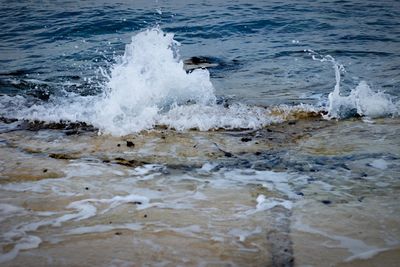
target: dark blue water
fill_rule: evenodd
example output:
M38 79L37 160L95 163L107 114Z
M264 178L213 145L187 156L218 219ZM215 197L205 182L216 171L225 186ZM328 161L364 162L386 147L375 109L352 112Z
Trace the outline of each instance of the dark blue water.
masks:
M315 102L332 91L335 81L331 64L314 61L304 50L311 49L323 55L330 55L345 66L346 71L343 76L342 86L346 91L354 88L360 80L365 80L375 90L383 90L395 97L400 96L400 1L217 1L1 1L0 12L0 94L12 94L30 95L42 99L65 90L85 95L100 93L104 79L99 71L100 67L107 71L117 55L123 54L125 46L133 35L145 29L159 25L164 32L175 33L175 39L182 43L180 50L182 58L205 55L221 65L217 68L210 69L212 80L217 94L222 96L235 95L240 101L267 105L279 103Z

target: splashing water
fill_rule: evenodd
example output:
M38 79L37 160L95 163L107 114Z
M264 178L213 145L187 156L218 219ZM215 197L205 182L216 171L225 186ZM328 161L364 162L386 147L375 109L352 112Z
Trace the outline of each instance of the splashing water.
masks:
M335 81L336 81L334 89L328 96L327 111L326 119L338 118L344 118L356 115L365 116L373 118L388 116L393 115L397 115L399 110L399 103L395 103L391 98L391 97L383 92L374 92L369 86L366 81L361 81L356 88L352 90L348 96L343 96L340 89L341 77L341 72L345 72L344 65L340 64L330 55L322 56L311 50L307 50L314 60L322 62L331 62L335 73Z
M254 129L285 120L288 112L320 112L320 108L304 105L288 107L274 107L269 109L237 103L226 107L217 104L216 98L208 70L204 69L197 69L189 73L184 70L182 61L179 56L179 42L175 41L173 34L165 33L160 28L153 28L141 32L132 37L132 42L126 46L124 55L118 58L116 63L110 68L110 74L104 74L107 78L103 93L96 96L83 96L72 93L66 93L61 97L52 96L48 103L38 102L29 102L27 98L20 96L13 97L3 96L0 102L0 116L31 120L37 120L49 122L69 121L74 122L86 122L98 128L100 132L115 135L124 135L151 129L158 125L163 125L178 130L183 130L195 128L203 131L222 128L227 129L235 129L239 128ZM336 84L333 91L328 95L326 119L350 117L356 114L369 117L378 117L398 114L399 104L392 101L389 95L382 92L373 92L366 82L362 81L348 96L343 96L340 89L341 73L345 68L330 56L321 56L313 51L309 50L314 60L332 63L335 73Z
M189 73L184 70L182 61L179 57L178 42L173 39L174 35L169 33L165 33L157 27L137 34L132 38L132 42L126 46L125 53L112 68L107 85L107 90L101 100L95 103L96 116L90 122L105 132L117 135L122 135L152 128L156 125L164 125L178 130L182 130L195 128L203 131L213 129L223 128L227 129L240 128L258 128L281 120L281 118L270 116L270 111L259 107L252 107L242 104L234 104L227 108L216 104L216 98L208 70L204 69L196 69Z
M164 33L160 28L153 28L139 33L132 38L132 42L126 46L124 55L117 59L117 63L112 67L103 93L97 96L82 96L70 93L62 97L52 97L48 103L30 104L23 96L13 97L4 97L0 103L1 115L22 119L46 121L57 121L87 122L100 129L101 132L116 135L123 135L153 128L157 125L164 125L179 130L195 128L202 130L221 128L258 128L283 119L272 116L266 108L252 107L242 104L234 104L227 108L216 104L216 98L208 70L204 69L196 69L189 73L184 70L182 61L179 57L178 42L173 39L174 35L169 33Z
M179 43L173 39L173 34L165 34L158 27L140 33L133 37L131 43L126 46L125 53L111 69L111 75L107 84L108 91L103 99L97 103L97 112L96 125L104 124L106 129L112 133L135 131L152 128L156 122L156 118L159 114L190 102L194 102L202 106L213 105L215 101L214 89L210 81L208 70L199 69L187 74L183 68L183 63L179 58L178 49Z

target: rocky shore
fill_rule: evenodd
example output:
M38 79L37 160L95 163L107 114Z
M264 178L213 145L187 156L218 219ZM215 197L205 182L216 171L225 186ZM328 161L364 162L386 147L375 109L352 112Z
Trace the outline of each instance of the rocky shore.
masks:
M87 124L51 123L34 122L0 119L0 173L1 251L0 260L4 266L18 266L30 263L40 266L53 265L96 265L107 262L109 266L135 266L143 264L173 266L181 264L188 266L206 265L275 266L326 266L327 261L335 266L376 266L383 263L387 266L395 266L398 258L400 231L399 225L400 151L398 119L389 118L367 123L358 118L343 121L325 120L318 114L302 114L298 113L285 121L256 130L177 131L160 127L154 130L121 137L97 134L97 130Z

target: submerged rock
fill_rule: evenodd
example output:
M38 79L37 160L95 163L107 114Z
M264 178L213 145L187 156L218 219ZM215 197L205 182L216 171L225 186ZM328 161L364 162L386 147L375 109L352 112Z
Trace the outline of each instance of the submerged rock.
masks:
M129 167L136 167L141 166L148 163L142 161L133 159L129 160L122 158L118 157L111 161L109 162L114 163L121 165Z
M246 137L242 137L241 140L243 142L248 142L252 141L252 138Z
M77 154L57 153L53 153L49 154L50 159L51 158L58 159L70 160L74 159L78 159L79 157L79 155Z
M135 147L135 144L131 141L127 141L126 143L127 147L133 147L131 148Z
M329 200L322 200L321 202L326 205L329 205L333 203Z
M188 72L189 72L195 69L202 68L209 68L216 67L220 64L212 62L210 58L206 57L192 57L183 61L184 65L184 70Z

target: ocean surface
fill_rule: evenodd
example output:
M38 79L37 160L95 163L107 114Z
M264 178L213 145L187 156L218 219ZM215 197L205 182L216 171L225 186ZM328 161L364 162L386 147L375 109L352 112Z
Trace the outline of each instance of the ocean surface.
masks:
M31 105L45 105L44 101L57 102L56 106L68 105L62 102L87 102L71 95L88 96L98 95L110 90L113 82L123 84L124 88L112 88L115 92L119 90L117 98L129 94L146 102L150 94L163 94L163 100L149 100L146 106L157 106L157 113L176 102L180 104L185 101L199 101L199 95L209 94L247 104L264 106L306 103L314 105L327 105L328 95L335 86L335 72L330 61L320 62L322 58L329 56L342 65L340 86L341 95L348 95L363 80L373 92L385 92L391 103L398 104L399 92L400 23L396 17L400 7L399 1L385 1L378 4L372 1L240 1L104 1L43 1L39 3L27 1L12 2L3 2L0 16L2 26L0 49L0 94L7 96L23 96L27 101L11 107L10 102L17 101L1 98L1 116L12 117L15 111ZM197 78L176 72L165 65L152 64L148 61L168 61L172 64L194 56L205 57L218 66L209 70L210 77ZM91 122L108 131L114 131L110 125L97 125L96 120L104 120L97 110L72 110L83 113L87 112L87 116L50 115L46 113L37 115L35 119L76 119ZM114 99L110 105L126 110L107 115L114 118L122 115L131 117L138 116L138 109L120 99ZM182 82L178 87L190 87L192 95L172 95L167 78ZM133 66L141 64L152 73L132 75L133 67L124 72L116 67L124 60ZM144 37L140 40L132 40L138 33L154 29L160 32L157 41ZM140 58L133 56L120 60L129 49L136 49ZM192 85L202 83L196 79L213 83L208 88ZM174 34L173 40L161 40L163 34ZM33 111L29 110L17 117L32 117ZM398 114L398 106L382 113ZM138 131L141 127L126 129L123 133ZM204 101L212 101L211 96L205 96ZM154 119L145 117L153 124L158 122ZM313 60L310 50L317 56L317 60ZM170 50L163 54L159 53L162 49ZM178 41L180 46L169 46ZM160 87L157 82L165 84Z
M400 1L323 1L191 1L101 1L0 1L0 225L0 263L6 266L121 266L327 266L365 266L366 261L379 266L396 266L400 253L400 191ZM204 64L188 70L188 65L198 60Z

